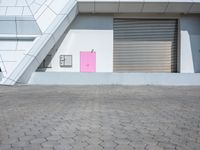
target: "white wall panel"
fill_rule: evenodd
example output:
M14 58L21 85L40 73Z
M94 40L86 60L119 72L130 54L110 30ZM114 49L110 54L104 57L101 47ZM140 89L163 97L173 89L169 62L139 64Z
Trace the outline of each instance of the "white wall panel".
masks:
M6 13L6 11L7 7L0 7L0 15L4 16Z
M16 6L27 6L26 0L17 0Z
M57 14L58 14L62 11L63 7L64 6L71 0L58 0L60 1L54 0L50 5L49 7Z
M37 20L44 11L46 10L47 6L48 5L42 5L38 11L34 14L35 19Z
M14 21L8 20L0 20L0 33L3 34L16 34L16 25Z
M55 0L45 0L47 1L43 4L47 5L51 5L49 4L51 3Z
M13 61L10 62L6 61L8 62L3 62L3 66L5 66L6 70L6 74L10 73L15 67L16 66L16 62L15 61L11 62Z
M15 50L23 50L28 51L30 48L31 50L31 48L34 43L35 42L29 41L18 41L17 45L17 49Z
M22 56L23 58L24 52L25 51L19 51L15 50L15 51L8 50L6 51L1 51L0 53L2 54L0 54L4 62L14 62L18 61Z
M15 6L17 2L17 0L1 0L0 3L1 6Z
M20 21L16 21L17 34L22 35L41 35L41 32L36 22L34 21L26 21L18 20Z
M29 8L28 7L24 7L23 12L23 14L21 15L26 16L32 16L32 14Z
M46 3L46 0L34 0L34 2L40 4L40 5L44 4L45 1Z
M26 0L26 2L29 4L27 5L31 5L35 0Z
M0 50L15 50L17 45L17 41L3 41L5 40L1 41L0 39Z
M6 13L6 15L11 16L21 16L23 11L23 7L8 7Z
M39 26L43 33L46 29L47 29L54 19L55 19L56 15L51 9L47 8L44 12L39 18L37 21L37 22Z
M41 6L42 5L40 5L36 3L31 3L30 8L32 13L34 14L38 11Z

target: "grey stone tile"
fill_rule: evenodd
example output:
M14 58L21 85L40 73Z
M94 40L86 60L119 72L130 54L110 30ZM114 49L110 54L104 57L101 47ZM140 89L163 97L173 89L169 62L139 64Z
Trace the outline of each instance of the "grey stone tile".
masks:
M56 150L71 150L72 148L72 146L68 145L60 145L52 147Z
M45 142L47 140L44 138L36 138L32 140L29 142L32 144L40 144Z
M129 145L119 144L121 145L116 145L118 146L114 149L119 150L134 150L135 148Z
M53 135L55 136L51 136L47 137L47 140L51 141L52 139L52 141L61 139L61 136L57 135Z
M43 146L41 147L48 148L53 148L55 146L61 145L56 141L47 141L41 144Z
M29 143L28 141L19 141L11 144L13 148L21 148L26 146L30 144Z
M109 150L127 150L131 149L160 150L170 149L183 150L199 150L200 144L200 91L200 87L164 87L144 86L140 87L124 86L52 86L48 87L38 86L27 86L5 87L0 87L0 150L11 150L15 149L24 150L63 150L67 149L78 150L100 149Z

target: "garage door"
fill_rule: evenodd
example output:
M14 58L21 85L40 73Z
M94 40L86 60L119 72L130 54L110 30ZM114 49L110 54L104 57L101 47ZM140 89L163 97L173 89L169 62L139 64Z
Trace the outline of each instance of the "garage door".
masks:
M177 45L178 25L178 21L175 19L129 19L125 18L125 19L116 18L114 21L114 54L113 59L114 63L113 68L114 72L177 72Z

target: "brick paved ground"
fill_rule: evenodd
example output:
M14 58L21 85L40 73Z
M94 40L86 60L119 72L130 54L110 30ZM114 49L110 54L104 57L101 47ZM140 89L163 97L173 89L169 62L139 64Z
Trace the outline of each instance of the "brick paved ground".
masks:
M150 87L152 86L140 87L112 86L87 86L83 87L55 86L21 86L19 87L0 87L0 150L135 150L200 150L200 87Z

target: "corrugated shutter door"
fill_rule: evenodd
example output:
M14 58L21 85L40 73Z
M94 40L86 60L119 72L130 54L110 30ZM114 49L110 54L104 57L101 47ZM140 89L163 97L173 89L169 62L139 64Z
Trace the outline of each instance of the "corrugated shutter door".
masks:
M177 46L178 24L176 19L129 19L125 18L121 19L117 17L114 21L114 55L113 60L114 65L113 68L114 72L177 72Z

